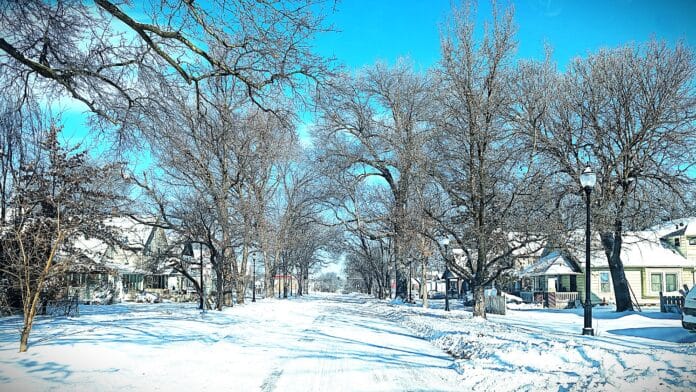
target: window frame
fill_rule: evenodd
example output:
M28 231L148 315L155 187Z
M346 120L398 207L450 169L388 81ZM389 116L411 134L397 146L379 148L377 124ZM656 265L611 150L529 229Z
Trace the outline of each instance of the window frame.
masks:
M687 240L689 245L696 245L696 237L689 237Z
M599 274L599 291L602 293L610 293L611 289L610 276L608 271L600 271ZM606 280L602 279L606 276Z
M649 274L650 280L649 278L650 290L653 293L658 293L662 291L664 286L663 283L664 283L663 274L662 272L652 272ZM659 277L659 282L654 282L653 279L654 275L655 276ZM654 287L655 283L659 283L659 287L656 291Z
M677 273L664 273L664 292L677 292L679 288L678 275ZM669 276L673 276L674 278L674 289L672 290L668 290L667 285L668 285L667 280L668 275Z

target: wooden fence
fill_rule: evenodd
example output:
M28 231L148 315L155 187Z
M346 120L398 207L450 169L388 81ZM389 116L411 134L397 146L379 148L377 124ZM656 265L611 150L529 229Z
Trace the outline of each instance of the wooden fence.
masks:
M506 313L506 301L504 296L485 296L485 307L487 313L505 315Z
M672 296L664 296L662 292L659 293L660 299L660 311L663 312L680 313L684 305L684 296L680 295Z

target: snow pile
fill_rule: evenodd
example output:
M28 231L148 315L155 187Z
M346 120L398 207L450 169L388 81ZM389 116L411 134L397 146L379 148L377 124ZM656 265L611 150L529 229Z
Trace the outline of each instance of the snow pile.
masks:
M575 313L543 310L511 312L513 317L499 316L492 320L473 318L470 312L460 310L449 312L391 305L386 303L372 303L384 317L400 323L422 338L429 340L454 357L461 376L462 390L608 390L652 391L667 390L696 390L696 378L694 361L696 334L692 338L680 328L663 327L665 322L678 327L679 320L665 316L607 312L598 315L609 319L601 322L608 328L623 325L623 329L610 330L600 329L601 336L591 337L579 335L583 320ZM641 334L629 331L644 329L643 336L651 339L660 338L659 332L669 331L676 340L685 340L692 343L668 343L640 338ZM563 324L565 318L572 318L575 323Z

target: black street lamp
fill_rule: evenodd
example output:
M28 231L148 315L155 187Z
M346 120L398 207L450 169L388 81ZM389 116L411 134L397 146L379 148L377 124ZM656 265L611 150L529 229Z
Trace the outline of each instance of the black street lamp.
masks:
M580 182L585 192L586 198L586 232L585 277L585 292L584 315L584 327L582 333L584 335L589 335L593 336L594 332L592 326L591 282L591 270L590 259L591 237L591 226L590 218L591 214L590 205L590 199L592 190L596 182L596 175L588 165L580 176Z
M445 311L450 311L449 304L449 281L451 273L448 268L448 257L447 259L448 251L449 240L450 239L446 238L442 240L442 244L444 245L444 249L445 269L443 276L445 280Z
M256 302L256 294L255 296L256 288L256 268L255 264L256 260L256 254L254 253L252 257L253 267L253 273L252 292L252 302Z

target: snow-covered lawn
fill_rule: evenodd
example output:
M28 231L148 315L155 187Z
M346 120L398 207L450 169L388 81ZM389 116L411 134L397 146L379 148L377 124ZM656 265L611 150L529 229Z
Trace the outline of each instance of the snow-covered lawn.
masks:
M199 313L194 304L133 304L81 307L78 318L40 319L33 330L28 353L17 354L19 318L0 318L0 391L71 390L87 391L132 390L197 391L202 390L277 391L528 390L696 390L696 335L682 330L678 315L647 311L642 313L618 314L607 309L595 308L596 337L581 336L582 310L554 311L539 309L510 310L506 316L490 316L488 321L472 319L471 313L458 307L447 313L440 308L443 301L435 301L433 310L376 300L360 295L328 295L286 300L265 300L216 312Z
M471 313L460 308L447 313L440 310L425 310L419 307L384 303L379 306L380 312L389 318L397 321L454 356L462 377L460 381L463 390L599 390L648 391L677 390L696 391L696 334L682 329L678 314L661 313L654 308L638 312L615 313L610 307L596 307L593 312L595 337L580 335L583 324L583 309L551 310L520 306L519 310L508 310L505 316L489 315L489 320L473 319ZM441 301L435 301L435 307L441 307Z

